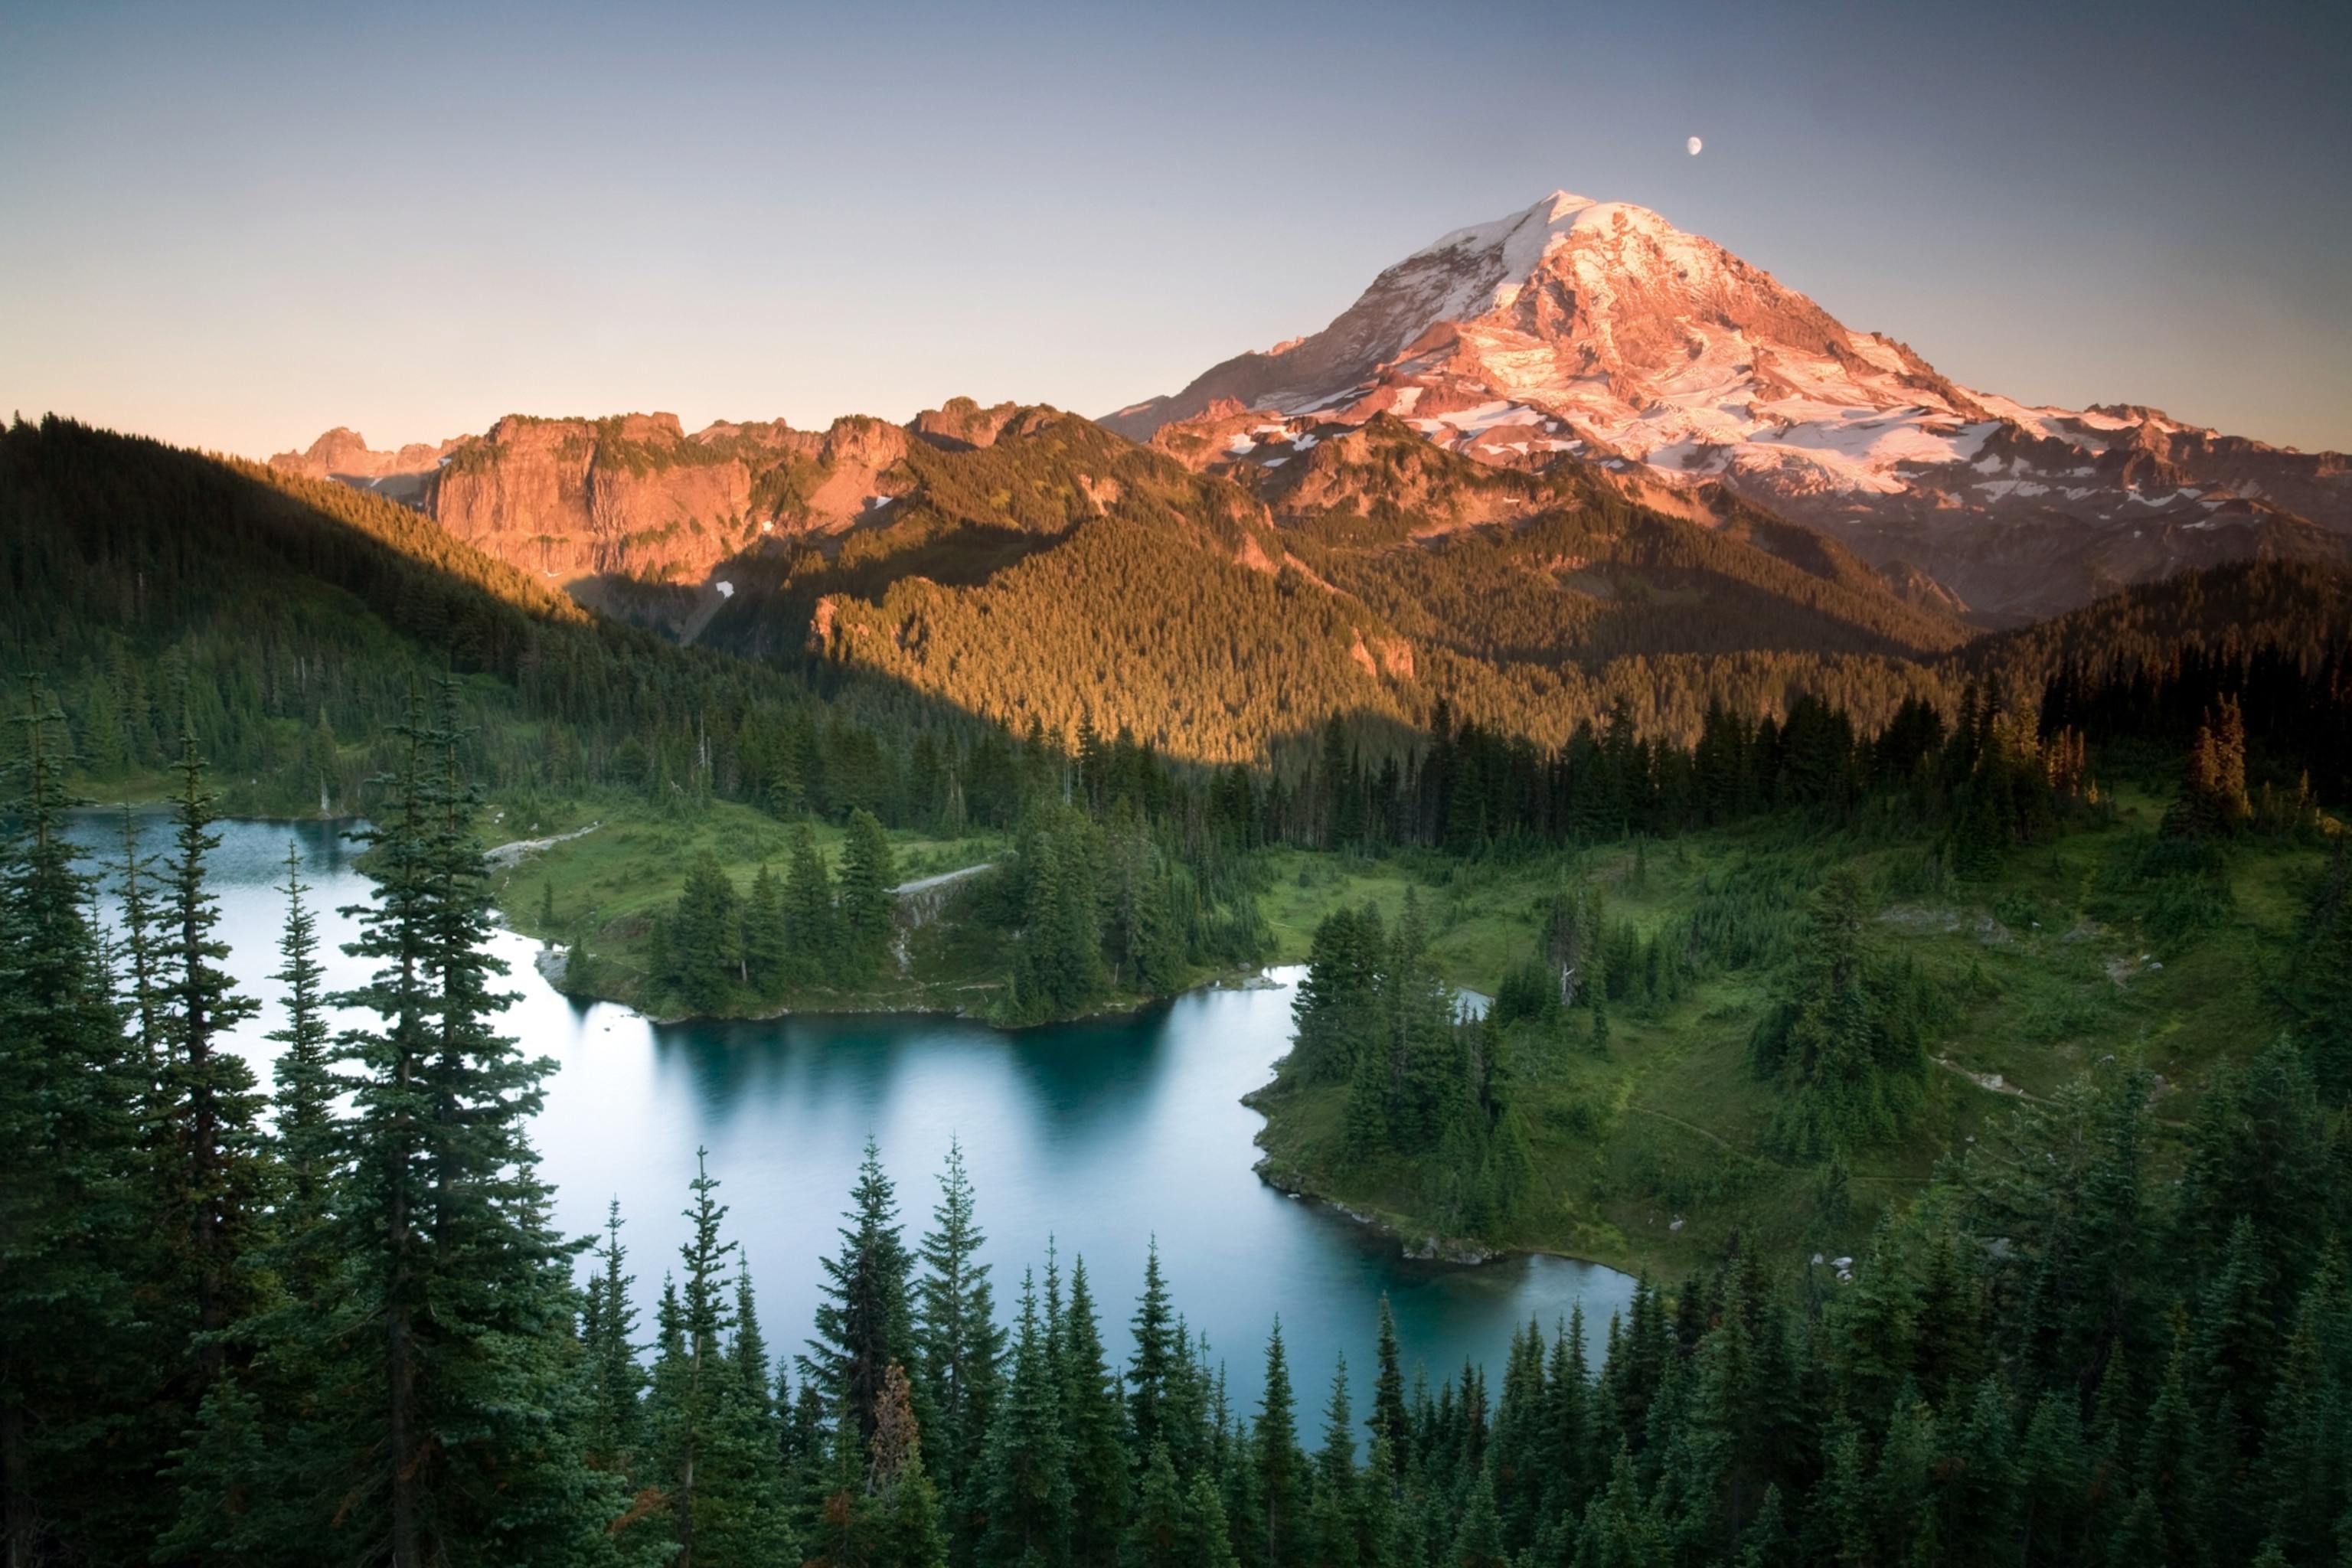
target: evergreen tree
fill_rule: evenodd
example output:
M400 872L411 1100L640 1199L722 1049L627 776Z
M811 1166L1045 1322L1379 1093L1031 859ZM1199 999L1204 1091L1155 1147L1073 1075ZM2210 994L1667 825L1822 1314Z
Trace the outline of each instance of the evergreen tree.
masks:
M234 978L217 965L230 950L213 934L220 911L206 880L206 858L221 842L208 828L217 819L215 796L205 788L205 768L192 734L184 737L174 805L174 854L168 868L167 928L161 952L160 1016L164 1048L157 1132L178 1261L194 1304L195 1362L204 1381L218 1373L223 1349L220 1336L245 1309L237 1266L258 1219L261 1153L255 1079L243 1058L224 1047L223 1036L259 1009L234 990Z
M876 1568L943 1568L949 1557L938 1492L925 1470L911 1386L904 1369L894 1362L886 1373L875 1432L869 1443L866 1489L851 1512L854 1549L835 1560L871 1563Z
M147 1260L133 1170L136 1104L144 1064L125 1047L98 934L87 918L90 889L68 839L59 714L34 691L21 718L0 823L0 1545L11 1563L37 1563L52 1543L138 1552L145 1499L135 1466L152 1456L152 1441L131 1443L131 1455L108 1452L107 1431L143 1437L122 1419L157 1381L134 1327L131 1281Z
M1075 822L1048 817L1034 825L1021 852L1022 914L1007 1022L1033 1023L1081 1012L1101 997L1106 987L1098 916L1082 833Z
M1074 1262L1068 1303L1062 1315L1059 1345L1064 1397L1063 1426L1070 1447L1067 1465L1071 1491L1071 1522L1068 1561L1078 1567L1114 1568L1128 1521L1130 1459L1127 1436L1127 1412L1115 1378L1107 1363L1082 1257Z
M1296 1034L1291 1054L1298 1070L1308 1080L1344 1081L1352 1077L1361 1052L1379 1049L1381 978L1386 966L1385 934L1377 907L1367 902L1360 913L1343 907L1325 918L1316 929L1307 973L1293 1005Z
M1143 1290L1130 1321L1136 1349L1126 1373L1129 1428L1136 1452L1148 1458L1157 1447L1173 1462L1174 1451L1191 1447L1176 1409L1189 1354L1181 1328L1177 1323L1159 1260L1155 1237L1148 1247Z
M345 1268L337 1301L311 1327L321 1374L276 1479L306 1521L292 1537L320 1556L419 1568L425 1564L604 1558L614 1547L604 1526L623 1510L618 1483L589 1468L579 1447L568 1248L548 1226L548 1201L525 1131L550 1063L524 1058L490 1022L506 1000L489 988L504 964L491 953L488 867L470 826L477 797L457 774L459 733L441 716L404 724L401 770L379 782L383 803L369 837L378 864L375 901L356 909L362 933L346 950L379 964L367 984L336 1001L375 1015L378 1026L345 1036L341 1048L357 1059L334 1219Z
M2046 1394L2037 1402L2019 1449L2018 1472L2020 1559L2027 1563L2064 1562L2083 1554L2083 1531L2086 1523L2089 1458L2085 1451L2078 1404L2070 1393Z
M1446 1561L1457 1568L1508 1568L1509 1560L1505 1552L1500 1521L1496 1510L1492 1467L1481 1466L1470 1489Z
M1549 1423L1548 1440L1538 1446L1547 1510L1560 1515L1580 1511L1586 1502L1590 1459L1591 1415L1583 1314L1580 1302L1572 1308L1569 1324L1556 1336L1545 1382Z
M783 892L784 967L789 987L833 984L841 944L839 919L835 907L832 875L807 826L796 827Z
M1876 964L1862 949L1864 890L1851 868L1841 868L1823 882L1811 910L1811 931L1796 969L1774 1007L1758 1025L1750 1042L1750 1062L1759 1076L1779 1079L1788 1095L1775 1119L1774 1138L1787 1151L1803 1157L1822 1159L1848 1147L1893 1138L1908 1125L1923 1099L1927 1064L1927 1021L1933 1010L1933 994L1915 970Z
M969 1560L974 1510L966 1505L975 1482L1001 1388L1006 1331L994 1321L989 1265L977 1260L985 1237L976 1223L975 1200L958 1142L950 1142L932 1226L919 1245L923 1271L917 1284L916 1335L926 1386L924 1402L932 1415L939 1487L949 1500L951 1547L960 1562Z
M1185 1491L1164 1443L1151 1443L1138 1489L1136 1511L1126 1531L1125 1558L1130 1568L1190 1568L1195 1559L1185 1552L1183 1540L1188 1522Z
M698 1150L698 1175L690 1184L694 1201L686 1214L694 1229L680 1251L685 1270L683 1289L665 1289L659 1354L654 1367L646 1417L655 1470L667 1497L680 1565L692 1568L698 1558L697 1531L715 1513L724 1515L729 1500L709 1498L709 1456L720 1423L720 1410L738 1381L724 1354L724 1336L734 1321L726 1299L726 1263L737 1244L720 1239L719 1224L727 1210L713 1196L719 1184L707 1173L707 1150Z
M286 920L279 945L282 965L273 977L283 986L287 1025L267 1037L281 1047L276 1064L275 1135L258 1153L275 1153L275 1225L249 1258L274 1274L278 1292L256 1294L232 1341L250 1352L245 1364L207 1386L187 1446L175 1454L180 1510L163 1548L169 1557L258 1563L302 1560L289 1527L299 1515L284 1508L265 1480L273 1464L267 1441L285 1412L299 1407L320 1371L304 1331L331 1309L340 1268L330 1204L341 1173L332 1067L323 1008L314 920L304 902L299 853L289 847Z
M583 1296L580 1328L588 1388L584 1445L589 1462L624 1477L635 1477L644 1416L643 1401L647 1381L634 1342L637 1315L630 1298L635 1279L625 1271L626 1249L620 1241L621 1219L617 1199L609 1204L604 1241L595 1252L603 1266L590 1279Z
M844 840L839 887L841 973L845 984L866 984L883 976L890 964L895 926L897 875L893 855L880 820L862 807L851 814Z
M745 984L758 995L771 998L782 994L789 981L788 955L782 885L765 863L761 864L741 914L742 973Z
M1376 1354L1378 1365L1371 1414L1368 1420L1375 1443L1385 1447L1400 1475L1411 1454L1411 1436L1393 1311L1386 1292L1381 1297Z
M155 912L148 879L153 858L140 854L136 818L127 803L121 812L122 857L120 881L122 959L125 964L126 1008L139 1051L148 1059L150 1078L159 1077L163 1047L159 1015L160 970Z
M1307 1465L1297 1441L1295 1413L1278 1318L1271 1331L1266 1351L1265 1390L1251 1441L1256 1512L1251 1531L1261 1555L1252 1554L1264 1568L1290 1568L1307 1560L1309 1514Z
M287 865L285 924L279 943L281 967L271 976L282 988L287 1022L266 1037L279 1047L273 1067L274 1141L282 1184L277 1202L283 1245L318 1226L327 1216L327 1194L336 1173L335 1092L322 987L324 970L318 958L316 919L305 902L299 851L289 846Z
M746 1266L736 1276L732 1336L724 1354L721 1391L709 1430L705 1477L698 1490L701 1510L697 1542L698 1560L707 1563L752 1565L792 1561L795 1554L788 1493L781 1464L785 1431L769 1384L770 1358L758 1322L751 1280Z
M910 1261L898 1224L894 1187L883 1172L877 1144L868 1138L836 1258L821 1259L824 1279L809 1355L801 1359L803 1378L813 1380L824 1392L835 1419L861 1453L871 1443L885 1375L893 1362L903 1365L914 1353L914 1334L909 1298Z
M681 1247L684 1286L667 1280L661 1302L656 1356L642 1415L643 1471L658 1490L641 1493L634 1516L657 1503L667 1518L671 1563L711 1568L750 1567L781 1560L792 1547L782 1466L782 1432L769 1391L766 1350L758 1327L748 1273L738 1268L729 1300L728 1258L739 1248L719 1237L726 1209L712 1197L718 1185L699 1153L689 1238Z
M705 851L689 870L677 902L663 925L656 980L693 1011L706 1016L725 1012L747 974L744 952L741 900L714 855Z
M2246 734L2239 700L2232 696L2223 698L2217 712L2209 712L2197 731L2187 762L2181 793L2163 820L2164 832L2189 837L2218 837L2236 833L2248 826L2254 814L2247 794L2245 772Z
M1935 1537L1953 1563L1983 1564L2013 1561L2019 1497L2011 1420L2005 1391L1998 1376L1989 1376L1978 1384L1966 1414L1937 1467L1941 1509Z
M1314 1460L1311 1488L1309 1545L1310 1560L1324 1568L1354 1568L1363 1561L1368 1545L1377 1551L1377 1544L1362 1541L1364 1521L1354 1456L1353 1419L1348 1390L1345 1355L1339 1358L1327 1406L1323 1443ZM1386 1476L1375 1476L1370 1485L1386 1485Z
M1013 1334L1011 1371L1000 1412L989 1433L983 1494L986 1525L978 1553L979 1561L994 1568L1017 1568L1024 1563L1058 1563L1067 1539L1072 1489L1067 1471L1069 1446L1063 1426L1063 1392L1038 1310L1034 1281L1024 1275L1019 1314Z

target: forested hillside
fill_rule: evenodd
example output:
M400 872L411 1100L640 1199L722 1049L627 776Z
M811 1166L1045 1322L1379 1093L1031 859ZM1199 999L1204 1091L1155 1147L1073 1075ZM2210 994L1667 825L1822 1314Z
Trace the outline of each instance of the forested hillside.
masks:
M805 791L820 810L860 805L900 820L926 797L903 769L917 734L961 737L980 728L948 708L871 681L824 681L668 643L602 619L515 567L473 550L405 508L342 488L51 419L0 434L0 566L8 595L0 656L58 696L86 775L110 783L152 776L178 757L183 729L190 730L241 807L362 809L366 780L384 769L383 736L417 683L451 670L464 676L470 763L494 789L693 791L756 798L780 787Z
M1394 419L1265 462L1201 471L1070 416L1035 409L1008 420L985 447L914 442L889 475L898 496L843 542L770 544L724 568L735 595L698 632L698 642L768 657L814 645L841 665L881 671L1021 730L1034 718L1067 738L1084 720L1107 733L1122 727L1178 758L1258 763L1295 753L1335 713L1377 727L1426 728L1439 701L1487 725L1556 744L1622 700L1643 727L1692 739L1711 699L1753 711L1810 689L1875 724L1932 685L1906 667L1963 641L1964 626L1901 600L1885 581L1822 536L1731 503L1696 521L1639 503L1600 470L1565 460L1543 476L1486 468L1433 447Z
M1372 1366L1294 1369L1272 1323L1260 1401L1241 1412L1152 1259L1120 1359L1084 1259L992 1279L971 1184L952 1147L919 1243L869 1143L803 1355L778 1358L708 1167L685 1194L691 1226L649 1325L638 1320L621 1214L595 1246L554 1236L529 1131L545 1067L497 1032L488 879L446 693L401 729L373 837L383 873L357 951L378 965L362 987L327 998L298 861L288 866L280 1068L268 1105L219 1031L257 1005L222 972L206 862L215 803L193 755L180 773L173 848L126 908L120 948L90 925L93 889L68 849L56 720L26 712L0 851L0 1532L16 1563L873 1564L873 1568L1617 1568L1641 1564L2331 1563L2352 1492L2352 1450L2337 1415L2352 1394L2352 1299L2344 1278L2347 922L2340 872L2316 885L2286 968L2282 1037L2236 1054L2185 1108L2140 1061L2107 1055L2001 1105L1850 1254L1836 1250L1855 1178L1842 1159L1925 1110L1934 979L1871 950L1850 874L1827 879L1751 1047L1751 1070L1786 1097L1766 1136L1776 1159L1810 1166L1818 1251L1736 1231L1669 1284L1643 1281L1623 1318L1526 1326L1504 1364L1410 1384L1383 1304ZM1548 968L1507 991L1486 1026L1449 1026L1421 960L1422 913L1410 904L1392 938L1375 915L1325 925L1293 1068L1348 1081L1347 1145L1372 1158L1417 1139L1478 1153L1468 1198L1507 1205L1525 1173L1512 1070L1561 1032ZM2214 849L2315 827L2259 812L2244 794L2242 731L2224 718L2202 735L2166 838ZM1674 990L1675 952L1640 936L1621 992L1618 937L1580 906L1549 921L1591 994L1627 1003ZM328 1004L359 1009L361 1027L331 1033ZM1598 1003L1587 1054L1612 1048ZM1465 1044L1475 1093L1449 1076Z
M370 815L417 693L452 672L464 764L489 788L506 837L603 822L625 852L556 918L519 887L509 914L580 953L572 982L660 1008L722 1012L801 1002L913 1005L934 981L961 989L961 1004L1025 1022L1168 992L1212 967L1255 960L1261 946L1245 879L1158 759L1086 732L1076 750L1039 732L1018 745L985 721L872 674L794 656L782 668L671 643L604 618L389 500L54 420L0 436L0 563L7 588L5 657L64 718L60 763L79 787L117 797L158 794L188 742L221 774L233 810ZM980 942L909 978L893 956L887 858L868 858L862 895L834 888L832 868L801 856L799 921L786 957L753 976L738 905L758 898L757 858L788 824L886 827L909 838L984 837L1003 869L946 912L1013 930L1031 903L1063 909L1049 982L1027 942ZM665 931L655 918L699 867L686 840L740 863L740 884L698 883L705 919ZM753 921L752 944L786 941L781 917ZM1041 856L1060 868L1040 885Z

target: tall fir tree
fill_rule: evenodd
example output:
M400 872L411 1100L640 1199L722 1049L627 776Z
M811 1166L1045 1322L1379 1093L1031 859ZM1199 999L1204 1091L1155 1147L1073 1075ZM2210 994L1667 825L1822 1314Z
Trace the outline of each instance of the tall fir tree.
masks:
M1309 1489L1305 1458L1297 1444L1295 1406L1278 1317L1267 1342L1264 1391L1250 1445L1257 1512L1250 1531L1258 1550L1251 1554L1263 1568L1290 1568L1307 1561L1309 1518Z
M1367 1421L1376 1443L1383 1444L1401 1474L1411 1454L1411 1432L1406 1403L1406 1394L1392 1308L1385 1291L1380 1300L1376 1345L1377 1367L1372 1410Z
M1068 1471L1071 1484L1071 1524L1068 1561L1076 1568L1115 1568L1127 1523L1130 1495L1127 1410L1106 1357L1083 1258L1074 1259L1068 1303L1063 1313L1059 1343L1064 1406L1063 1424L1069 1444Z
M121 931L120 942L125 1009L138 1047L150 1059L149 1077L160 1076L161 1044L157 917L151 883L153 858L141 853L137 817L127 802L121 813L121 861L118 882Z
M977 1257L985 1238L977 1222L975 1196L958 1142L952 1141L940 1179L940 1194L930 1228L919 1244L922 1272L916 1285L915 1331L932 1436L927 1449L935 1479L949 1510L950 1549L959 1563L965 1562L976 1539L976 1499L971 1498L1001 1388L1007 1334L994 1321L990 1267Z
M606 1527L625 1503L617 1479L590 1468L582 1451L569 1247L553 1232L527 1129L551 1063L522 1057L491 1022L507 1000L490 988L505 965L492 954L488 864L470 826L478 795L463 782L447 688L429 718L421 710L394 731L402 743L399 771L377 781L381 805L368 838L376 861L375 900L352 909L362 931L345 950L377 965L365 984L335 999L378 1020L344 1037L340 1048L357 1062L344 1131L345 1173L333 1205L345 1267L341 1297L314 1326L323 1371L278 1476L310 1516L302 1536L320 1558L421 1568L425 1564L606 1559L617 1549Z
M1180 1383L1188 1370L1189 1348L1171 1305L1154 1238L1148 1248L1143 1290L1130 1321L1136 1349L1128 1368L1129 1426L1137 1456L1147 1461L1155 1447L1165 1450L1172 1465L1180 1452L1189 1455L1192 1437L1179 1414Z
M770 999L782 993L789 984L788 953L782 885L767 864L761 863L741 912L741 951L743 981L757 995Z
M1355 1431L1344 1354L1339 1359L1326 1407L1323 1444L1314 1458L1310 1487L1309 1559L1320 1568L1360 1568L1370 1545L1377 1557L1377 1544L1364 1541L1365 1518L1360 1489L1367 1483L1359 1477L1355 1460ZM1387 1478L1376 1476L1368 1484L1384 1485Z
M835 984L841 943L832 874L808 826L803 823L795 828L783 893L784 966L788 987Z
M821 1260L824 1279L819 1287L824 1299L816 1312L815 1333L802 1362L803 1376L818 1384L854 1452L863 1453L871 1441L887 1370L914 1358L914 1334L909 1291L910 1260L898 1219L894 1187L883 1170L877 1145L869 1138L864 1152L837 1256Z
M715 1201L719 1182L709 1174L706 1151L699 1151L688 1217L692 1230L679 1250L684 1283L665 1289L659 1347L644 1412L647 1471L662 1491L677 1553L669 1560L679 1568L748 1568L782 1560L792 1545L782 1460L782 1433L769 1392L767 1353L738 1246L720 1235L727 1207Z
M1024 1276L1004 1399L989 1436L982 1495L986 1524L977 1559L990 1568L1019 1568L1026 1563L1060 1563L1067 1541L1071 1499L1068 1468L1069 1446L1063 1421L1063 1394L1032 1279Z
M584 1445L589 1462L623 1478L635 1478L644 1418L643 1402L647 1382L634 1340L638 1315L631 1299L635 1279L625 1270L627 1252L620 1238L623 1221L616 1198L609 1203L604 1237L594 1255L600 1265L583 1290L580 1331L588 1390Z
M153 1345L137 1329L131 1283L150 1262L142 1194L130 1179L136 1166L137 1110L146 1064L125 1046L100 938L87 916L91 889L68 839L62 716L37 689L28 689L0 816L0 1546L11 1564L37 1563L52 1548L100 1556L140 1552L153 1489L139 1468L156 1450L128 1417L152 1395L159 1373L146 1359ZM135 1440L109 1444L110 1432Z
M677 902L661 925L656 979L688 1008L701 1015L726 1012L748 973L742 942L742 902L717 858L707 851L698 857L688 871Z
M281 1174L277 1210L282 1247L299 1234L308 1234L324 1222L337 1161L334 1065L331 1053L316 918L307 903L299 849L289 846L287 865L285 921L278 946L280 967L270 976L281 988L286 1022L266 1037L278 1047L273 1065L273 1142Z
M895 925L897 874L892 852L881 822L862 807L851 813L843 844L839 884L841 973L845 984L871 984L890 968Z
M260 1101L250 1068L226 1044L225 1036L258 1010L257 1004L236 991L234 977L219 966L230 951L214 933L221 914L207 878L207 858L221 841L209 828L217 819L217 797L205 786L205 767L192 733L184 736L173 805L174 851L168 865L159 992L163 1055L157 1121L159 1171L172 1214L173 1244L194 1309L196 1392L220 1369L223 1333L245 1308L238 1265L258 1223L261 1202Z
M679 1568L719 1561L707 1550L698 1554L698 1529L726 1510L728 1499L709 1497L710 1449L716 1439L722 1407L737 1378L724 1353L727 1331L734 1325L727 1293L727 1263L737 1244L721 1238L719 1226L727 1209L714 1199L719 1183L708 1173L708 1150L698 1150L698 1174L689 1185L693 1199L685 1215L693 1228L680 1249L684 1284L665 1291L659 1354L654 1365L646 1412L651 1467L667 1499Z

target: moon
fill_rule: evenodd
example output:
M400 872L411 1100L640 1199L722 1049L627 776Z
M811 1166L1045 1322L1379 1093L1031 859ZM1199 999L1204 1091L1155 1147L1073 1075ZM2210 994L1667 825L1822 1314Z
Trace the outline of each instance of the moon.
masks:
M1695 135L1688 138L1686 143L1687 150L1690 155L1696 156L1702 152L1703 144L1701 138Z

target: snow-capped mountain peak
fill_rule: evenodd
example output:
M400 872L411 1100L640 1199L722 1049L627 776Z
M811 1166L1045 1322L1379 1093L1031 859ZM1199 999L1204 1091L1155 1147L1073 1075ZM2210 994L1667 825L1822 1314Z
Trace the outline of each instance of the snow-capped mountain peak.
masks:
M1675 485L1718 481L1785 514L1837 529L1866 557L1929 570L1960 595L1998 614L2041 612L2217 553L2337 553L2352 527L2352 465L2332 453L2308 458L2182 426L2144 408L2037 409L1955 385L1900 342L1847 327L1771 275L1645 207L1556 191L1519 213L1451 232L1381 272L1353 305L1318 334L1215 366L1179 394L1120 410L1103 422L1142 439L1165 425L1236 407L1310 428L1395 415L1446 447L1495 464L1587 460ZM2079 559L2053 574L2047 538L2009 539L2007 529L2027 524L2115 534L2073 552Z

